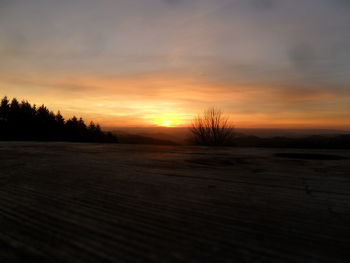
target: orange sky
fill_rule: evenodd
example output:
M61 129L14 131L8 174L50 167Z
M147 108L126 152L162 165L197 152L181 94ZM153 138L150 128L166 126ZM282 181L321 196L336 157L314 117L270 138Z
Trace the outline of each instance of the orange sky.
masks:
M54 111L61 110L65 117L81 116L88 121L93 120L105 126L187 126L195 115L209 107L218 107L228 114L237 127L350 129L350 59L348 50L350 46L348 5L341 1L280 1L232 0L213 1L205 0L164 0L116 1L102 0L98 2L90 0L33 1L15 0L0 5L0 93L4 96L26 99L33 103L46 105Z
M43 84L44 88L37 84L44 82L42 80L30 79L24 85L31 91L23 98L23 83L13 82L6 94L16 97L20 99L24 98L39 105L43 103L53 110L60 110L67 117L74 115L82 116L86 120L96 120L104 126L152 126L156 125L169 126L187 126L195 115L204 109L212 106L221 107L230 117L237 127L288 128L327 128L346 129L350 128L348 111L349 99L346 91L341 91L337 93L315 89L290 89L273 86L245 85L241 84L214 82L203 82L199 79L189 76L166 74L148 74L137 76L110 77L99 78L87 76L49 79ZM52 86L58 87L54 89L47 89Z

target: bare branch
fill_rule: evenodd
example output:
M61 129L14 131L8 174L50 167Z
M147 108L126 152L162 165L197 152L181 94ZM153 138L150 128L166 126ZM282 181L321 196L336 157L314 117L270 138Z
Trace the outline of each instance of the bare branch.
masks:
M191 135L191 139L192 143L199 145L222 146L229 145L233 145L235 134L234 127L229 120L229 118L223 114L221 110L214 108L209 108L202 113L196 116L193 120L190 129Z

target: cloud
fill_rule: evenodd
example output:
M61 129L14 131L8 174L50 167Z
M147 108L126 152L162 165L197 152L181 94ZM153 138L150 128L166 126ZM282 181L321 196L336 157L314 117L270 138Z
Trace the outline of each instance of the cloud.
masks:
M255 8L263 10L270 10L277 6L277 1L273 0L252 0L252 4Z
M178 5L183 3L187 0L161 0L165 3L171 5Z
M313 48L309 45L304 43L300 43L302 44L298 44L294 45L290 51L289 56L292 63L297 69L301 71L308 70L314 64L315 60L315 52Z
M350 2L347 0L326 0L328 1L330 5L335 5L336 7L340 7L345 8L343 7L347 8L350 8Z
M17 1L18 0L1 0L0 3L0 13L1 15L2 11L6 11L6 9L14 5Z

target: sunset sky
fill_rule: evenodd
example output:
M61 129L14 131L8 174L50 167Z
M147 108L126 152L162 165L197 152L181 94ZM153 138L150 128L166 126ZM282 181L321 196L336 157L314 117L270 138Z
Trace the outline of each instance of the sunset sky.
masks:
M350 0L92 0L0 0L0 94L27 100L37 104L44 104L55 111L60 110L67 117L74 115L81 116L88 121L92 119L106 126L186 126L196 113L212 106L219 107L229 114L237 127L310 128L350 129Z

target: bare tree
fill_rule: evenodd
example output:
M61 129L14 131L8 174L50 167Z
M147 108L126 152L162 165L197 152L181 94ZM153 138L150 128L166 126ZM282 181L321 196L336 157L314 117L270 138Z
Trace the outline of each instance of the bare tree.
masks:
M202 113L193 119L192 124L190 128L191 135L191 139L192 143L199 145L218 146L223 146L232 145L234 141L235 134L234 127L230 121L228 116L224 115L222 111L218 109L214 108L209 108Z

